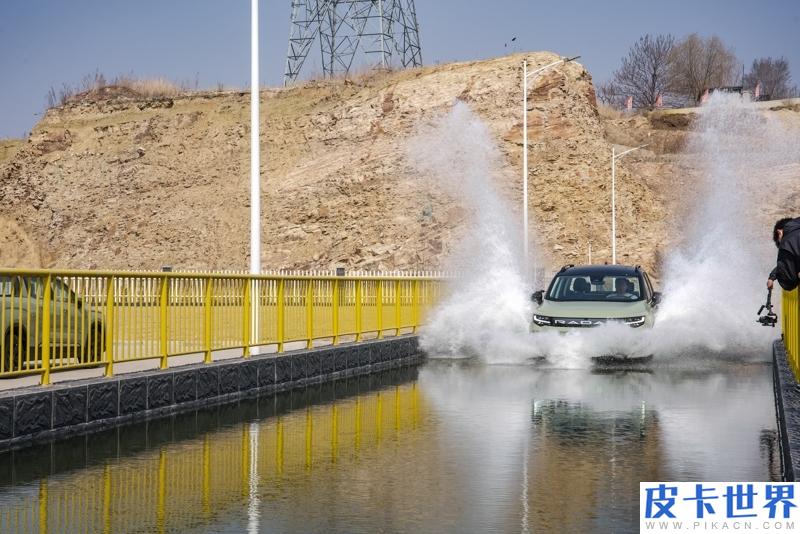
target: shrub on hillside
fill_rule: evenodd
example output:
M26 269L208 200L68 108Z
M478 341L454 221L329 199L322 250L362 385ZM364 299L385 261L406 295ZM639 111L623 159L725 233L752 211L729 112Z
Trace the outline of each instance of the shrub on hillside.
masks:
M95 73L85 76L79 83L72 85L64 83L58 91L52 86L47 95L47 107L50 108L74 102L91 101L122 96L152 98L173 96L178 94L196 90L197 82L192 89L187 83L177 84L165 78L139 79L132 76L119 76L109 80L99 71L95 71Z

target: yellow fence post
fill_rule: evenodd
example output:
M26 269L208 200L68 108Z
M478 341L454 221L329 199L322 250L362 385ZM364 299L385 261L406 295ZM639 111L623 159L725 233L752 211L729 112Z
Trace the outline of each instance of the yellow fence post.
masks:
M252 280L246 279L243 283L244 287L243 288L243 330L242 334L243 348L243 357L246 358L250 357L250 347L251 343L250 336L250 323L252 319L252 305L251 290Z
M204 363L211 363L212 361L212 317L213 279L210 277L205 277L206 282L205 286L204 311L204 356Z
M168 353L169 349L168 344L169 340L168 333L168 307L169 297L168 293L169 279L165 274L161 279L160 298L160 350L161 354L160 361L160 369L168 369Z
M52 275L48 274L45 278L43 293L42 324L42 343L41 354L43 371L41 377L41 384L46 385L50 383L50 373L51 345L50 335L51 331L51 318L52 280Z
M166 470L166 463L167 459L165 450L162 448L159 452L159 457L157 475L157 486L156 521L157 532L162 533L165 531L166 510L166 487L167 483Z
M334 400L331 410L331 459L332 463L336 463L338 454L338 418L337 407Z
M412 298L412 332L416 334L417 333L420 319L419 308L419 300L420 296L419 285L420 281L417 279L413 281Z
M361 341L362 337L362 292L362 280L358 279L355 282L355 311L356 333L355 341Z
M104 534L108 534L112 532L111 513L111 495L112 489L111 470L108 464L104 465L103 478L103 530Z
M376 443L380 443L382 435L383 411L383 405L382 396L379 390L376 396L376 415L375 419L376 435Z
M311 279L306 279L306 325L307 345L307 349L313 348L313 337L314 333L313 324L313 284Z
M275 450L275 458L276 470L278 474L283 474L284 456L284 439L283 420L279 416L276 423L276 430L275 435L276 439Z
M376 285L376 303L377 325L377 339L383 339L383 280L377 280Z
M794 323L792 327L793 351L794 357L796 378L800 381L800 288L796 288L794 291Z
M305 459L306 469L311 471L312 465L312 456L313 434L313 420L311 408L307 406L306 411L305 442Z
M244 497L248 495L249 491L249 477L250 455L250 449L249 430L248 425L244 424L242 426L241 449L241 496Z
M206 517L210 516L211 506L210 507L211 483L211 478L210 474L211 468L211 458L209 438L208 433L204 437L202 453L202 506L204 514Z
M400 404L401 400L400 394L400 390L399 386L395 386L394 411L394 428L396 433L398 433L400 429L401 415Z
M285 278L278 279L277 302L276 301L277 316L277 352L282 353L284 350L285 329L284 324L285 319L284 315L285 309Z
M401 296L400 291L401 287L400 280L396 279L394 283L395 310L395 336L399 336L401 328Z
M340 290L339 279L335 279L333 282L332 307L333 338L332 344L337 346L339 339L339 294Z
M106 278L106 302L105 325L106 365L105 376L109 377L113 376L113 369L114 355L113 350L114 328L115 324L114 317L115 291L114 292L115 282L115 278L111 276Z
M800 382L800 288L793 290L794 298L793 322L791 334L793 349L792 349L795 367L795 373L796 377Z
M358 452L360 448L361 443L362 431L361 427L362 417L362 412L361 399L356 396L355 413L354 443L355 452Z
M45 479L41 479L39 485L39 534L46 534L48 531L48 491L47 482Z
M418 427L419 415L419 404L418 399L419 395L416 382L412 382L412 428L415 429Z
M782 291L782 320L781 322L786 355L789 364L794 374L797 381L800 382L800 289L796 289L792 291Z

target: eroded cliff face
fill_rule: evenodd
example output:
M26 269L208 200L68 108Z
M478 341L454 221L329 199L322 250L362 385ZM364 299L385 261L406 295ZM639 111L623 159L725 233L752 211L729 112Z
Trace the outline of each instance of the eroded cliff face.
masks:
M237 92L190 94L172 98L145 99L109 91L102 98L88 99L49 110L22 147L15 147L0 164L0 262L5 266L39 266L69 268L157 269L164 264L183 269L246 269L249 262L249 94ZM522 161L521 64L524 57L534 66L554 61L555 54L531 52L487 61L452 64L371 76L352 82L311 83L298 88L262 91L262 247L264 268L432 269L442 266L472 216L468 209L425 177L415 174L408 160L408 140L425 124L448 111L457 100L465 102L487 124L503 157L490 178L521 222ZM679 151L687 125L663 126L643 118L602 118L597 111L591 77L581 65L571 62L536 78L530 93L529 114L531 230L550 265L587 262L590 244L594 263L610 260L610 143L627 143L669 128L679 132L657 134L663 141L627 157L617 165L619 261L654 267L673 237L670 203L679 200L670 184L677 167L674 153Z

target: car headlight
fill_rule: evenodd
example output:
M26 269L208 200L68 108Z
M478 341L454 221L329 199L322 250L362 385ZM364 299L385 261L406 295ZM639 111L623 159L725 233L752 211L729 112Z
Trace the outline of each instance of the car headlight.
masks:
M638 316L636 317L624 318L624 323L634 328L636 328L645 325L645 316Z
M543 326L548 325L546 326L552 325L552 318L550 317L534 314L533 317L533 322L538 325Z

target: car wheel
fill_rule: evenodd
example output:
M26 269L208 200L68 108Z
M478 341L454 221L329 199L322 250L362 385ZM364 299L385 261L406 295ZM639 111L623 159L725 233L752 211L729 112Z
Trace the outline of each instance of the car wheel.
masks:
M10 327L5 336L5 342L4 346L5 350L3 356L3 372L11 372L21 370L21 359L17 355L22 353L26 345L26 335L24 329L20 332L19 328ZM17 364L17 368L12 367L15 361Z
M102 327L93 325L90 330L90 332L83 344L81 363L98 362L102 360L102 355L105 349L105 344L104 333Z

